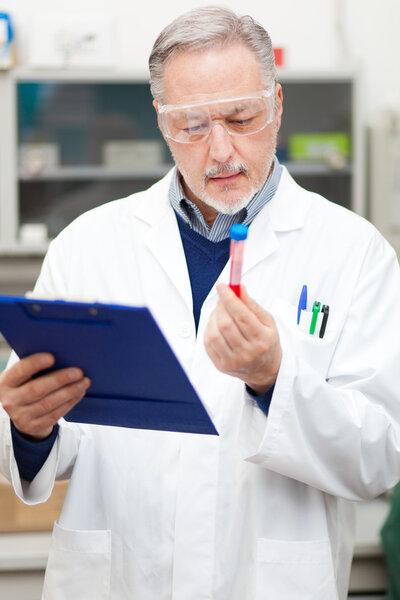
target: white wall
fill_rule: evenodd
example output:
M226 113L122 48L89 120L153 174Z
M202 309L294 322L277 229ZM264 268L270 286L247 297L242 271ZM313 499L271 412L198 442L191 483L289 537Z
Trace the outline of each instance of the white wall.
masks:
M398 58L400 54L400 37L399 33L400 13L400 0L345 0L345 26L351 54L360 65L363 72L366 113L368 118L368 122L374 125L378 121L381 110L395 105L400 111L400 70L398 66Z
M212 1L173 0L156 6L151 2L134 2L130 0L114 0L110 3L103 0L71 0L57 3L52 0L36 0L34 4L29 0L0 0L0 9L9 10L13 15L21 49L21 58L22 62L27 61L29 29L32 17L45 13L76 13L109 15L115 18L119 32L119 46L120 64L124 67L145 68L151 46L158 32L177 15L195 6L212 4ZM311 66L315 64L331 63L335 52L335 43L332 25L333 0L282 0L278 2L253 0L248 0L244 3L237 1L230 2L229 6L242 12L245 5L245 11L260 20L270 32L276 45L287 45L291 61L295 65ZM295 43L303 37L299 31L304 28L304 43Z
M239 12L249 13L263 23L271 35L275 46L283 46L286 50L287 66L293 68L327 68L354 65L362 73L366 122L373 123L378 112L389 103L400 103L400 70L397 66L397 58L400 54L400 38L397 25L400 21L400 0L273 0L231 0L229 6ZM195 6L211 4L213 0L172 0L156 5L152 2L135 2L131 0L64 0L38 0L0 0L0 10L9 11L13 17L18 43L20 63L27 64L29 57L29 44L31 28L35 16L43 14L94 14L109 15L115 22L118 44L117 48L118 64L121 69L132 69L140 74L147 73L147 60L152 44L159 31L177 15Z

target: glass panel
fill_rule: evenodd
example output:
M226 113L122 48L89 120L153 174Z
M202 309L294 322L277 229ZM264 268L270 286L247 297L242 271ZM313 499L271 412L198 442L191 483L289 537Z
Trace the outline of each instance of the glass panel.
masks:
M351 81L304 81L290 81L282 83L284 108L281 128L278 136L277 155L280 161L287 164L297 182L305 188L323 195L330 200L351 209L352 153L352 93L353 87ZM296 147L296 156L290 155ZM296 138L296 146L292 142Z
M336 173L332 175L295 175L294 179L304 188L320 194L329 200L349 209L351 208L351 179L350 175Z
M287 145L288 136L294 133L344 132L351 135L351 117L352 87L351 82L315 82L305 81L301 82L286 82L282 84L283 92L283 103L284 109L279 137L281 146Z
M158 129L156 117L148 84L113 83L48 83L22 82L17 85L18 113L18 138L20 144L48 143L56 146L60 165L97 165L104 164L104 143L112 141L129 141L152 140L158 141L162 147L162 162L168 161L167 148Z
M154 182L152 180L140 179L108 180L97 180L43 181L21 182L19 187L21 220L21 224L34 223L43 223L47 225L49 239L53 238L76 217L88 210L115 199L124 197L147 188Z
M53 237L79 214L93 207L147 188L165 173L172 160L158 128L148 83L111 83L38 82L30 81L17 83L19 163L19 200L20 224L43 223L47 224L49 237ZM347 207L351 207L351 118L352 82L316 82L304 80L283 83L284 111L278 143L278 157L283 162L288 161L288 145L292 134L311 134L342 133L350 139L350 155L343 165L324 165L327 171L321 175L321 160L314 170L310 160L302 171L301 161L289 161L288 165L301 185ZM304 137L300 139L300 152L330 141L325 139Z
M84 211L109 201L147 188L166 172L171 161L168 149L158 128L149 85L144 83L107 83L35 82L19 82L17 88L19 163L19 200L20 224L45 223L48 228L48 234L51 239L72 220Z

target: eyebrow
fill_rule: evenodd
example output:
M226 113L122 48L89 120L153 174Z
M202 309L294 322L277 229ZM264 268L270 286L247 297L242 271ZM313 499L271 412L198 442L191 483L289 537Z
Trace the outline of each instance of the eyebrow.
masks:
M240 113L241 112L246 108L244 104L243 103L241 104L236 104L227 114L231 115Z

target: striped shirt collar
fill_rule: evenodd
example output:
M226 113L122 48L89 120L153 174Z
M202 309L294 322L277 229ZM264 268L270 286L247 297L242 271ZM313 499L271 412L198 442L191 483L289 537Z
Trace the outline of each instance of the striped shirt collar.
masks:
M183 219L185 223L195 231L211 241L218 242L229 237L230 228L233 224L240 223L249 226L257 215L268 202L272 199L279 185L282 168L275 156L271 173L261 189L255 195L246 206L237 213L230 215L219 213L211 228L205 221L199 209L196 205L186 198L182 186L180 182L178 169L176 167L168 192L170 204L178 215Z

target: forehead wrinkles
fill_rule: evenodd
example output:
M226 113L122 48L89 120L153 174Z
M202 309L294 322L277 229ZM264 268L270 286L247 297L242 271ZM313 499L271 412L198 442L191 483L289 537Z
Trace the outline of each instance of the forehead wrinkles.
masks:
M224 115L232 115L240 113L244 111L245 111L248 106L248 104L242 101L236 101L222 106L222 111Z
M226 102L211 104L208 107L209 111L212 116L216 115L221 114L225 116L228 116L240 113L246 110L247 106L246 102L238 100L236 101L231 101L227 100Z

